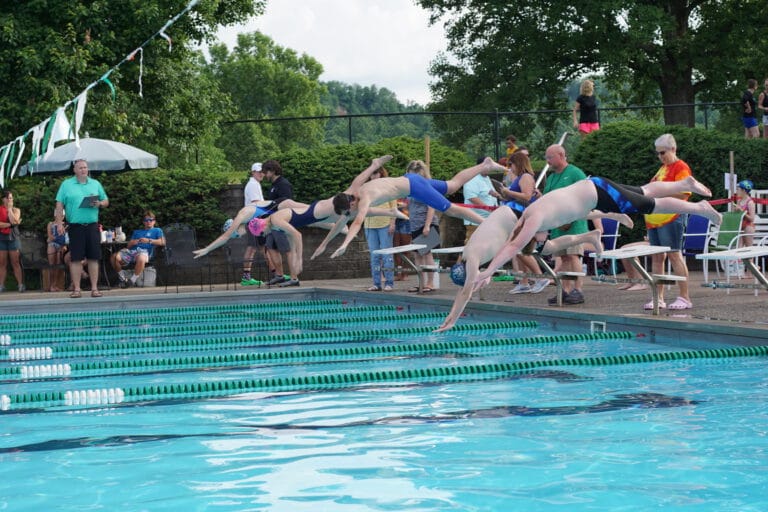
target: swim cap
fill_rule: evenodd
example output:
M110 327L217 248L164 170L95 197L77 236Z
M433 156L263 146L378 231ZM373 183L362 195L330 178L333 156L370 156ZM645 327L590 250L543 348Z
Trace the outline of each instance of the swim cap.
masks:
M746 192L750 192L753 188L753 182L750 180L741 180L737 185L737 187L742 189L746 191Z
M248 226L249 231L255 236L258 236L262 234L265 228L267 223L267 219L254 218L249 221Z
M451 267L450 276L453 283L459 286L464 286L466 278L466 272L465 263L460 262L455 264Z
M232 225L233 221L231 218L226 220L222 227L222 232L226 232ZM237 230L231 235L231 238L239 238L240 235Z

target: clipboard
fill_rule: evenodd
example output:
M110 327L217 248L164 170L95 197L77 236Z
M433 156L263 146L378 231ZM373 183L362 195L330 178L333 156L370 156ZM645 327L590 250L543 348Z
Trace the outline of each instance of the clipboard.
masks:
M423 249L419 249L417 252L421 255L425 255L429 253L432 249L440 245L440 235L436 229L430 229L429 235L425 236L422 234L413 239L411 243L414 244L423 244L427 246Z
M92 203L99 200L97 195L93 195L84 197L78 208L95 208Z

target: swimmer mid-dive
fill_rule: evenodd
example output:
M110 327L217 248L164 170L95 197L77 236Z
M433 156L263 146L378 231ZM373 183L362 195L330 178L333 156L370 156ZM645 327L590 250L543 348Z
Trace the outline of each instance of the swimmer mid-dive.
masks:
M628 214L633 213L685 213L702 215L718 226L723 218L707 201L692 203L672 197L683 192L693 192L706 197L711 197L711 190L690 176L683 180L672 182L652 182L639 187L615 183L607 178L593 177L547 193L525 209L511 238L495 256L486 270L480 273L474 281L474 290L480 289L488 284L494 272L526 246L537 232L549 230L587 217L593 209L608 213Z
M401 177L380 178L362 185L357 193L348 194L346 203L347 209L357 208L357 213L341 246L332 254L331 259L344 254L348 246L358 233L372 205L380 204L385 202L410 196L447 215L468 220L480 225L484 219L471 209L452 204L443 196L452 194L461 188L464 184L484 170L504 172L505 168L488 157L482 163L463 170L447 181L437 180L428 180L417 173L409 173Z
M461 260L451 268L451 278L454 283L462 287L456 296L450 312L436 332L446 331L452 328L464 310L473 293L474 284L480 272L479 267L489 261L504 247L518 224L517 212L505 205L493 211L472 235L464 249ZM569 235L546 241L542 250L542 254L551 254L572 245L589 243L598 248L602 248L600 240L601 234L598 229L579 235ZM625 214L604 213L595 211L589 213L588 218L612 217L630 227L634 224Z

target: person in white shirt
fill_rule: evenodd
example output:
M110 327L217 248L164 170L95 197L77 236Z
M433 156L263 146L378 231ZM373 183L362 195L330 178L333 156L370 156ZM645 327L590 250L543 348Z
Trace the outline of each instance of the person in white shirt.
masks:
M488 206L497 207L499 195L495 190L489 176L491 169L487 168L466 183L462 188L465 203L481 206ZM474 231L478 225L466 219L465 218L464 223L466 232L465 237L465 246ZM492 210L478 208L473 210L483 218L487 218ZM482 163L481 159L478 163Z
M248 231L246 235L247 245L243 258L243 268L241 280L241 285L245 286L259 284L258 280L252 278L251 273L251 269L256 252L261 248L263 249L265 241L263 236L258 237L254 236ZM261 162L257 162L252 165L250 173L250 177L244 189L244 206L251 206L256 203L264 200L261 182L264 177Z

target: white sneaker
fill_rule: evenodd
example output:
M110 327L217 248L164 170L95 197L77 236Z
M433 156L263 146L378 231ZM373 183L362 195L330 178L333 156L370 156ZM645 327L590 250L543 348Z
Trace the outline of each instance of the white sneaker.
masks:
M545 278L541 278L536 280L531 288L531 293L539 293L545 289L550 283L549 279Z
M518 284L518 285L513 288L513 289L509 291L509 294L516 294L531 293L532 289L529 285Z

